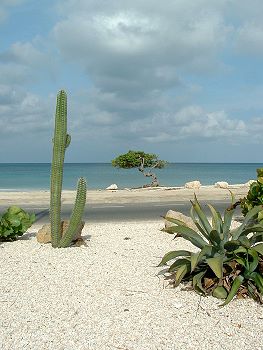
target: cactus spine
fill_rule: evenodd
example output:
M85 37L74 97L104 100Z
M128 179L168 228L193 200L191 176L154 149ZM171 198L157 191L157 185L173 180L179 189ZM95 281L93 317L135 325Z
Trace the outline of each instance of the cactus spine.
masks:
M50 202L50 213L51 231L52 247L65 247L69 246L74 236L76 231L80 224L86 201L86 182L84 178L80 178L78 182L77 193L75 203L71 217L69 226L62 239L61 224L61 197L63 177L63 169L65 153L66 148L69 146L71 140L70 135L67 134L67 97L65 91L61 90L57 96L57 101L55 119L55 126L53 142L53 153L51 169Z

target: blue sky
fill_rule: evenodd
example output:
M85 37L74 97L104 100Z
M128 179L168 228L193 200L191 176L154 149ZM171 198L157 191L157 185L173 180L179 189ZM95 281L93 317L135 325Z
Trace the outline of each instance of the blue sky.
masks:
M31 0L0 0L0 162L49 162L51 157L51 143L53 128L56 94L59 89L65 89L68 94L68 130L72 137L72 143L67 152L66 162L108 162L116 156L131 149L155 153L163 159L174 162L262 162L263 104L263 24L261 16L263 12L263 2L259 0L248 1L242 0L168 0L164 3L157 0L47 0L39 2Z

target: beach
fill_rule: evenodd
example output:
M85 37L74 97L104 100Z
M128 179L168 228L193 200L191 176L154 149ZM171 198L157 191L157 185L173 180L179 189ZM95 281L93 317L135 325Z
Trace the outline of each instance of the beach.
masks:
M147 202L180 201L188 201L193 199L195 193L199 200L207 201L212 200L227 200L231 201L231 196L229 190L233 193L236 199L243 198L248 193L249 186L244 184L238 184L234 185L229 185L228 189L222 188L216 188L213 186L202 186L198 189L189 189L182 187L163 187L149 188L110 190L87 190L87 203L135 203L139 201ZM0 205L11 205L15 204L19 205L32 204L36 204L49 205L49 191L45 190L41 190L33 191L4 191L0 192ZM76 191L62 191L62 200L65 204L74 202Z
M35 237L40 226L36 223L18 241L1 243L0 248L1 280L1 317L0 350L14 349L99 350L139 350L212 349L263 349L263 308L250 299L233 301L223 309L218 306L222 302L212 297L201 297L192 291L185 291L182 286L170 288L162 276L156 276L161 268L157 267L163 255L168 251L180 249L194 249L191 244L160 231L164 223L157 217L156 221L146 222L98 223L94 224L86 223L83 233L86 246L61 249L53 249L50 244L39 244ZM113 191L87 191L87 201L96 203L105 202L150 201L178 200L183 201L192 199L194 191L201 200L215 199L224 200L229 199L229 192L223 189L208 187L197 190L178 188L149 189ZM0 193L1 205L36 203L49 204L49 191L34 191L32 192L4 192ZM237 198L246 194L249 187L237 186L232 189ZM63 195L63 203L71 203L75 196L75 191L65 191Z

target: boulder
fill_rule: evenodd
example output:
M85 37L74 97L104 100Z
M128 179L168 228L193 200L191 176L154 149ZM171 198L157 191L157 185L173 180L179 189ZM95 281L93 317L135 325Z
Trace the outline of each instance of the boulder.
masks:
M194 223L191 217L184 215L183 213L172 210L170 210L166 213L165 217L168 217L182 221L189 227L196 231L197 229L197 228ZM174 226L175 224L166 220L165 221L165 228L168 228Z
M198 189L202 186L201 185L200 181L196 180L194 181L193 181L185 183L184 187L188 189Z
M37 233L36 238L37 236L37 241L40 243L50 243L51 241L51 229L50 224L45 224ZM82 240L81 234L85 223L86 222L82 221L78 228L74 237L72 241L75 241ZM62 237L63 237L69 225L69 220L65 220L61 222Z
M112 184L105 189L107 190L117 190L118 188L117 184Z
M214 185L215 188L219 188L226 189L230 186L229 185L227 182L221 181L220 182L216 182Z

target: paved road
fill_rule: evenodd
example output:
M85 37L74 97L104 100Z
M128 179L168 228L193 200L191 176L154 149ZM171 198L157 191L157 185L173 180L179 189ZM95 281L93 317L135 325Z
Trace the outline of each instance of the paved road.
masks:
M85 209L84 218L85 222L110 222L133 221L150 221L162 219L161 216L165 214L170 209L177 210L189 216L190 202L183 202L172 202L160 203L156 202L150 203L108 204L95 204L91 205L87 204ZM36 213L37 219L37 223L42 224L49 222L49 212L47 207L34 206L30 205L27 205L22 208L27 211ZM229 201L214 201L209 203L213 205L222 213L229 204ZM72 204L64 204L62 207L62 218L69 218L72 210ZM241 215L238 209L235 216L239 217ZM0 212L3 212L4 207L0 206ZM209 216L209 209L205 208L205 209Z

